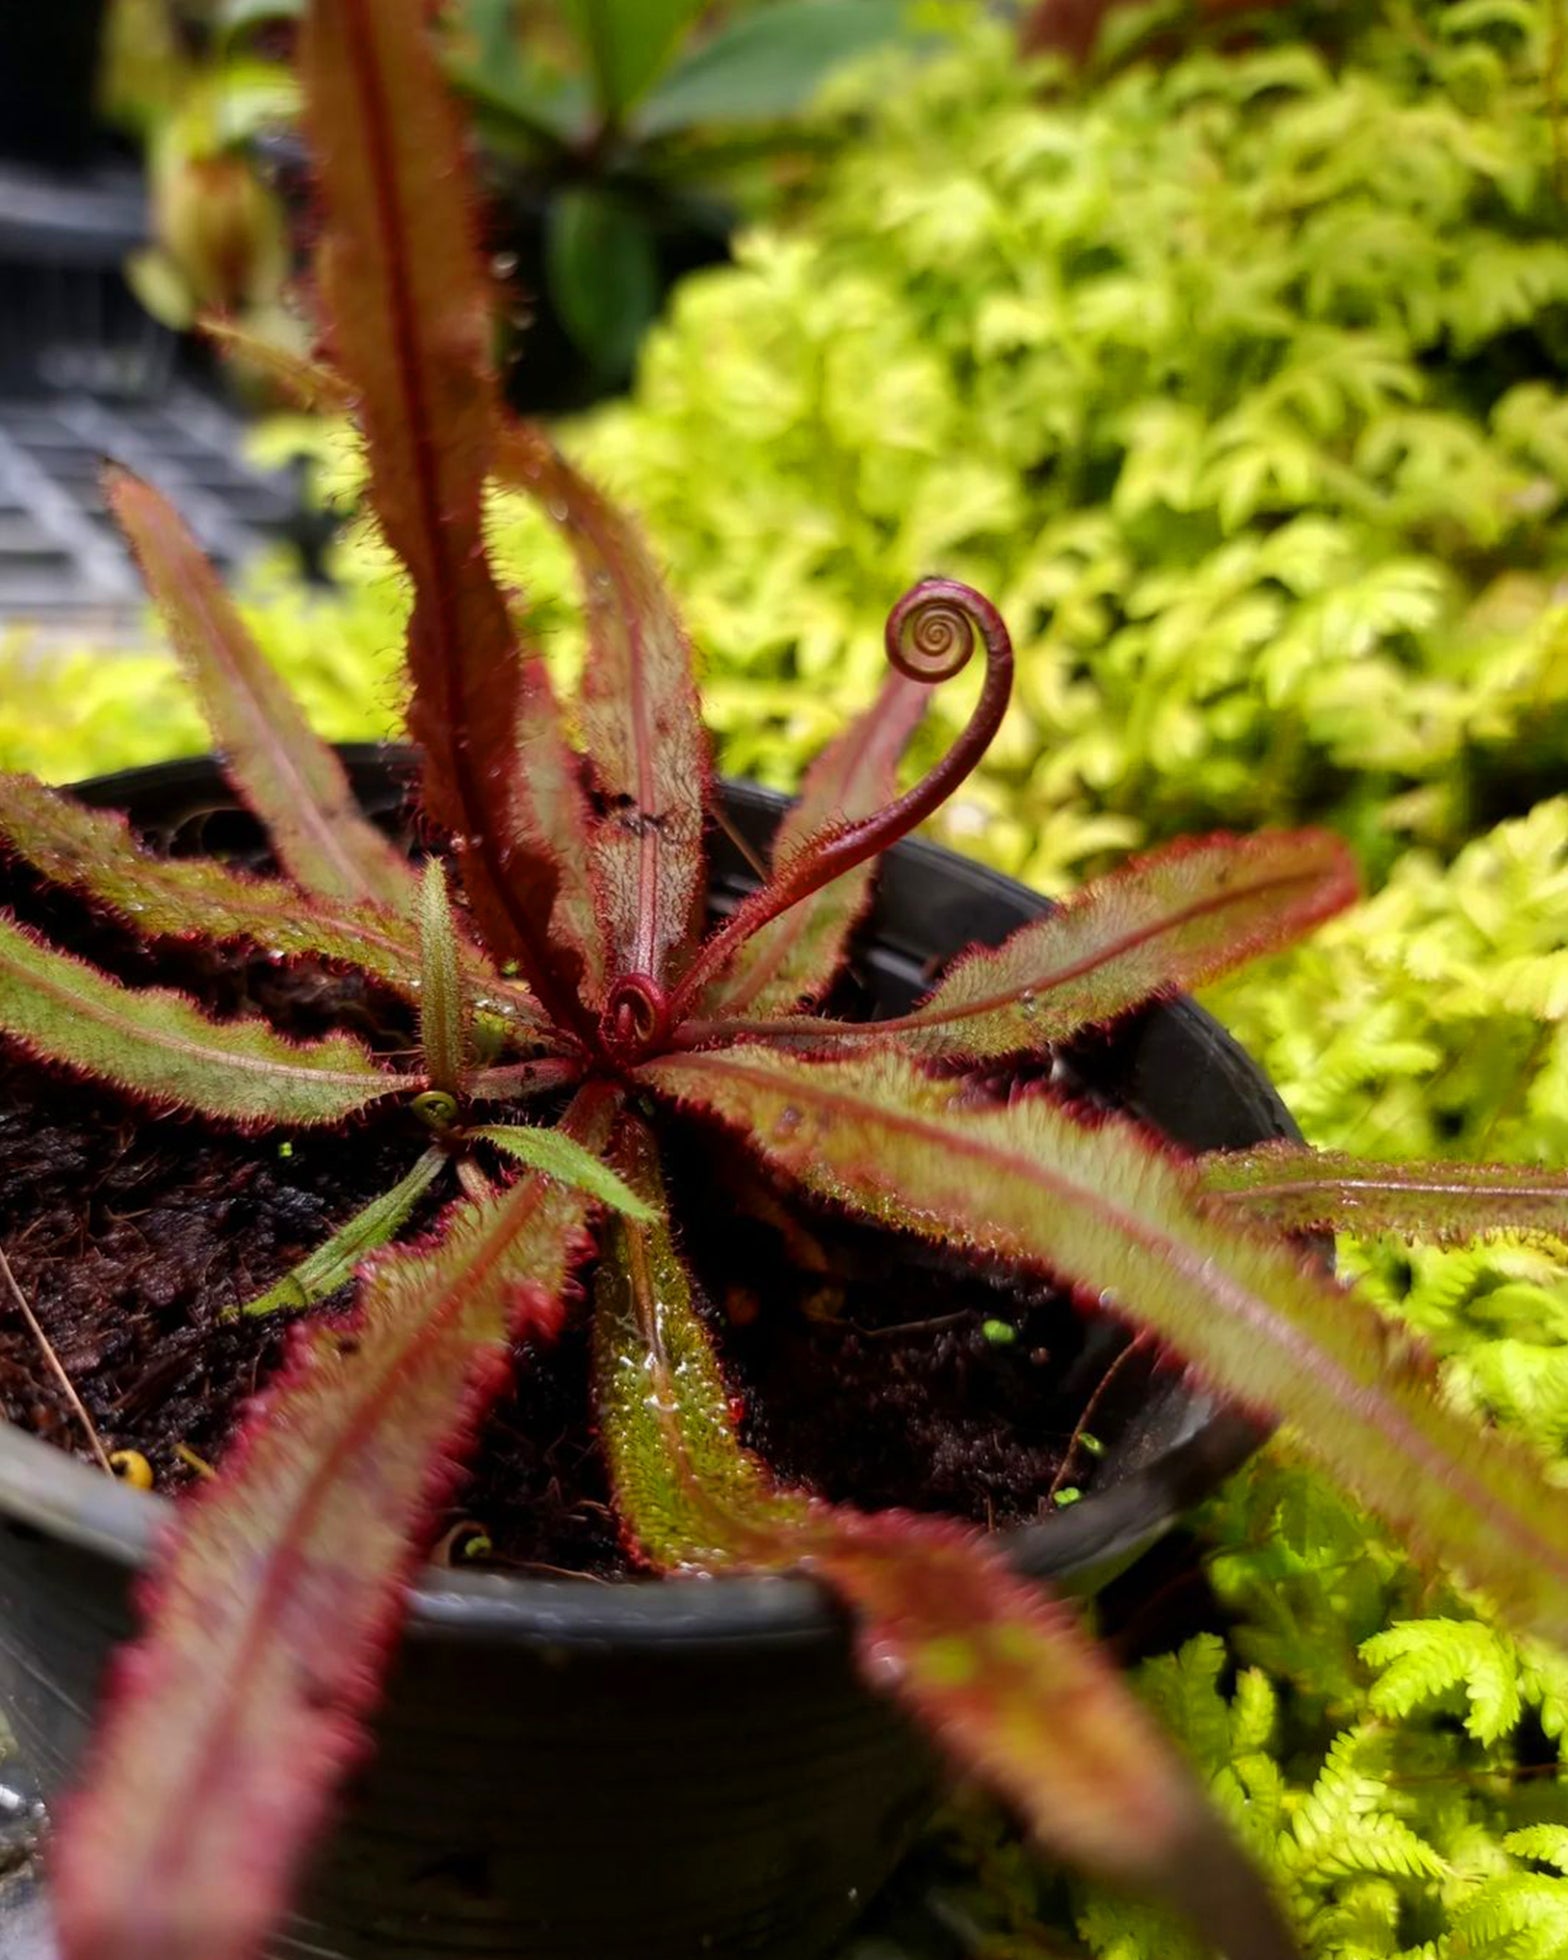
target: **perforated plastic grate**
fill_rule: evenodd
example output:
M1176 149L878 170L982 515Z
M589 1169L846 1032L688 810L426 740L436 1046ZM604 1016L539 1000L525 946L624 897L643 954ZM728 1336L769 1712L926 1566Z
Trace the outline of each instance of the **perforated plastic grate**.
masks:
M287 528L297 504L289 478L256 470L242 456L242 425L225 407L178 383L159 399L122 403L63 393L0 401L0 619L67 613L77 618L137 611L141 589L130 559L103 506L99 478L106 458L123 463L168 493L219 567L230 567L254 552L267 535Z

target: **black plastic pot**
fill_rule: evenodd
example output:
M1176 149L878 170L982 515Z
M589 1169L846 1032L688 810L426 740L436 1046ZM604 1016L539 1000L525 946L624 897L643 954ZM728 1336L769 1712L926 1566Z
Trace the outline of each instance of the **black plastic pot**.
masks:
M934 1764L902 1718L855 1679L846 1624L813 1583L787 1578L606 1585L429 1570L419 1586L368 1764L350 1789L342 1825L319 1861L301 1919L278 1953L371 1960L739 1960L808 1960L829 1950L892 1868L932 1797ZM25 1434L0 1428L0 1702L45 1796L64 1786L80 1755L107 1657L131 1624L130 1588L169 1509ZM1167 1370L1109 1446L1084 1500L1007 1540L1017 1568L1088 1592L1122 1569L1254 1448L1260 1432ZM1237 1146L1296 1132L1272 1088L1224 1032L1189 1000L1174 1000L1126 1022L1095 1063L1096 1083L1191 1148ZM1047 903L1003 877L920 841L891 852L867 938L867 964L890 1012L912 1001L930 964L974 940L996 942ZM133 809L141 824L222 852L257 841L209 761L142 769L85 786L88 801ZM407 753L345 750L357 791L372 811L395 815L410 768ZM725 790L728 815L754 849L766 847L784 800L743 784ZM718 839L714 896L725 905L750 881L738 852Z

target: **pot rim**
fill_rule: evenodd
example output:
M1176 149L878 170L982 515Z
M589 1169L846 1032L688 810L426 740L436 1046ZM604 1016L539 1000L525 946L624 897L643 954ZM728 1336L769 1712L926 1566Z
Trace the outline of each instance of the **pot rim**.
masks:
M618 1581L453 1571L428 1564L410 1589L407 1629L411 1637L448 1640L533 1639L560 1646L663 1646L720 1641L810 1642L843 1624L842 1612L816 1581L797 1575L632 1578ZM997 1534L1011 1564L1027 1577L1073 1582L1130 1560L1243 1463L1269 1435L1270 1427L1194 1388L1190 1429L1179 1441L1118 1481L1039 1521ZM128 1569L145 1570L176 1512L170 1497L132 1489L25 1431L0 1422L0 1514ZM1173 1017L1189 1037L1203 1036L1212 1057L1271 1103L1289 1133L1295 1129L1267 1078L1212 1017L1186 995L1162 1001L1155 1011ZM204 755L130 769L71 786L92 802L108 804L152 790L169 790L219 767L216 756ZM893 847L906 862L953 867L1007 899L1042 896L974 860L918 837ZM412 754L403 744L339 744L350 771L407 767ZM756 808L783 808L788 798L748 782L724 782L725 793Z

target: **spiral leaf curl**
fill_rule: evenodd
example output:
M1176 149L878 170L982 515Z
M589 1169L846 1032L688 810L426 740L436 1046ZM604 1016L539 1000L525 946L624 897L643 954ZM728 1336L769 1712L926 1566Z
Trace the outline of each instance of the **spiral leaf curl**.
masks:
M898 601L888 616L884 637L889 663L908 678L931 686L952 678L967 665L994 612L974 591L950 581L931 579L916 585Z
M964 731L945 756L921 781L881 810L852 823L827 826L805 841L764 887L748 898L703 948L669 1001L669 1023L677 1026L694 998L745 942L770 921L838 877L881 854L941 806L977 766L1001 724L1011 695L1014 662L1011 639L1000 613L983 595L958 580L930 577L913 586L891 609L884 632L887 658L899 672L925 685L938 685L964 669L979 644L984 648L987 670L979 699Z

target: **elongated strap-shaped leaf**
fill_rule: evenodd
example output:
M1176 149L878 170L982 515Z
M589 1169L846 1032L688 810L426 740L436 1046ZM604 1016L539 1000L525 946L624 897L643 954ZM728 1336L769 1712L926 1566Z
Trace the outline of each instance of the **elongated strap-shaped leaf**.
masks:
M234 788L265 826L281 863L302 886L331 900L375 902L394 912L411 912L417 885L402 857L359 810L340 760L311 729L285 684L256 647L211 565L165 497L124 470L112 467L105 474L106 495L193 683Z
M662 978L669 950L685 941L699 902L703 875L702 826L711 783L708 744L700 713L689 642L659 571L634 525L571 467L542 433L524 424L510 427L496 456L499 475L529 491L561 527L577 561L587 618L588 646L579 706L600 809L592 829L592 858L610 961L616 971Z
M1455 1162L1377 1162L1277 1142L1246 1151L1209 1155L1199 1161L1203 1187L1247 1216L1287 1230L1331 1229L1357 1235L1387 1232L1422 1242L1450 1243L1514 1232L1568 1238L1568 1173L1531 1167Z
M1322 831L1180 841L1097 880L1050 914L1015 931L1000 948L975 950L960 959L930 996L909 1014L865 1025L801 1019L793 1029L780 1023L777 1035L797 1034L815 1045L862 1046L896 1036L901 1051L975 1061L1028 1051L1115 1018L1151 998L1202 985L1237 964L1282 947L1355 900L1358 888L1354 860L1343 843Z
M292 405L302 410L323 414L347 414L353 406L352 395L345 382L331 367L251 332L221 314L204 314L197 319L198 330L228 359L265 376L287 397Z
M1026 1050L1108 1021L1155 996L1200 986L1240 963L1282 947L1355 900L1359 885L1354 858L1342 841L1323 831L1182 840L1099 879L1051 914L1014 932L999 949L974 951L959 961L927 1000L897 1025L903 1050L981 1060Z
M1510 1437L1478 1428L1441 1399L1432 1360L1407 1331L1386 1326L1367 1303L1337 1286L1281 1242L1243 1224L1221 1200L1203 1197L1199 1176L1123 1121L1085 1124L1040 1095L1000 1108L964 1107L960 1084L932 1082L917 1065L886 1051L861 1059L813 1063L750 1046L658 1060L638 1072L650 1084L737 1126L767 1160L809 1188L886 1222L971 1250L1044 1268L1167 1341L1224 1394L1289 1421L1305 1447L1368 1506L1428 1553L1448 1559L1524 1627L1561 1641L1568 1633L1568 1494L1544 1483L1537 1458Z
M421 990L419 941L413 918L394 917L378 905L312 899L282 880L253 877L206 858L168 859L140 847L119 813L93 810L27 776L0 775L0 847L9 846L51 882L83 891L144 933L200 937L218 943L247 940L271 953L314 957L352 965L417 1004ZM520 1036L541 1035L547 1026L536 1004L520 984L501 978L477 946L463 940L459 954L469 986Z
M520 649L484 552L480 496L493 455L497 408L488 356L489 300L454 114L431 47L424 0L312 0L301 41L301 75L326 208L319 272L331 316L334 345L366 435L375 509L416 590L408 641L411 733L424 749L427 804L453 835L469 899L496 957L514 959L557 1023L582 1023L576 983L599 986L604 968L587 872L587 807L542 659Z
M405 1178L362 1208L272 1287L240 1308L226 1311L221 1317L262 1316L278 1311L301 1311L326 1299L346 1285L367 1254L390 1243L450 1161L443 1150L433 1148L425 1152Z
M382 1070L356 1041L342 1033L307 1043L293 1043L256 1018L217 1023L184 996L167 989L129 989L71 955L58 952L0 914L0 1030L40 1058L110 1083L157 1106L186 1108L243 1129L270 1126L300 1127L336 1123L380 1097L420 1087L420 1078Z
M1015 1577L975 1531L901 1511L867 1516L783 1489L736 1437L732 1399L669 1232L651 1138L628 1125L616 1159L656 1215L652 1225L617 1220L596 1283L594 1358L596 1404L620 1514L639 1551L663 1571L806 1566L839 1591L860 1618L859 1647L869 1679L908 1703L964 1770L982 1775L1013 1801L1046 1847L1102 1875L1155 1891L1200 1920L1208 1936L1241 1960L1282 1960L1296 1951L1263 1885L1208 1809L1194 1780L1066 1609Z
M472 1043L471 1013L462 988L457 942L443 864L432 856L425 865L421 889L419 919L422 971L420 1009L420 1033L425 1069L432 1088L455 1096L461 1091Z
M360 1725L399 1622L403 1587L485 1410L507 1380L512 1339L553 1334L561 1319L563 1287L582 1249L589 1199L558 1183L527 1175L506 1191L451 1207L432 1243L373 1256L353 1322L302 1328L288 1365L244 1430L220 1479L185 1501L177 1543L153 1583L147 1632L121 1664L109 1719L94 1751L88 1784L67 1808L53 1851L62 1960L251 1960L282 1907L294 1870L318 1831L333 1788L364 1747ZM574 1125L586 1146L602 1135L603 1109Z
M585 1148L558 1127L511 1125L482 1126L467 1133L473 1138L488 1142L506 1155L536 1171L566 1183L586 1193L612 1209L646 1221L650 1214L647 1206L601 1156Z
M785 1014L827 991L845 956L849 935L869 903L876 864L868 862L840 877L765 926L743 946L732 968L715 982L701 1006L704 1014ZM805 775L800 800L783 819L773 849L773 862L780 865L835 819L851 821L875 812L896 794L898 762L923 714L930 690L899 673L889 674L874 704L819 756Z

